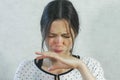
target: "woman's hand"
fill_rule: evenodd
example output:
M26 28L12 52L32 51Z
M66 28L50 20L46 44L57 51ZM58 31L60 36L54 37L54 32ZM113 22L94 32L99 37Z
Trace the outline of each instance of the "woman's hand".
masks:
M48 68L49 71L59 69L67 69L74 68L78 68L80 61L80 60L72 56L68 55L60 55L54 52L49 51L45 52L36 52L37 55L41 55L36 58L37 60L46 58L50 58L54 63L53 65Z
M60 55L53 52L47 51L49 52L36 52L37 55L41 55L36 58L37 60L46 58L50 58L55 64L54 64L48 68L48 71L52 71L58 69L68 69L75 68L79 70L82 76L83 80L96 80L94 76L92 75L87 67L81 60L69 55Z

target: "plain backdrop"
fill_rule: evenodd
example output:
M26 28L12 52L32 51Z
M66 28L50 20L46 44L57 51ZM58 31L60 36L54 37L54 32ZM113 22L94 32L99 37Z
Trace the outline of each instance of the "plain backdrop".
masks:
M76 40L74 51L74 54L78 54L81 56L89 56L94 58L98 60L101 64L104 70L106 80L119 80L120 78L120 26L120 0L69 0L72 2L76 9L79 15L80 21L81 26L80 24L81 29L77 39ZM0 0L0 80L13 80L15 72L19 64L25 59L33 59L37 56L34 54L36 51L40 51L41 47L41 43L40 22L40 18L42 14L42 12L45 6L50 0Z

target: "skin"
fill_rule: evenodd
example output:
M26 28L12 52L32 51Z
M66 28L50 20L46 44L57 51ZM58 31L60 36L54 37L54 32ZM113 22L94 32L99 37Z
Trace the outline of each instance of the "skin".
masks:
M69 30L69 26L66 20L57 20L53 22L51 26L49 35L48 36L46 39L46 43L48 50L56 53L60 55L66 54L64 55L70 55L71 53L70 52L72 45L72 38ZM74 38L74 34L72 28L71 31L73 35Z
M46 63L44 60L43 63L42 68L46 71L47 71L54 74L59 74L67 71L73 68L79 70L82 76L83 80L95 80L95 79L88 69L86 65L79 59L76 58L71 55L70 51L73 43L72 42L72 38L69 30L71 30L71 32L75 40L75 35L72 29L69 29L68 25L69 26L67 21L63 19L62 20L58 20L54 21L53 22L50 29L50 32L45 41L46 41L46 45L48 49L48 51L44 52L37 52L35 53L39 56L35 59L46 59L46 58L50 60L51 62L51 64L50 65L46 65Z

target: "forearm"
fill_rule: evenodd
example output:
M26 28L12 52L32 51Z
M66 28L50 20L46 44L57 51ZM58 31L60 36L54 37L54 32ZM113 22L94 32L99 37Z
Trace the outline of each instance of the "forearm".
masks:
M87 66L80 60L79 59L79 64L77 68L80 72L83 79L84 80L97 80L95 78L89 70Z

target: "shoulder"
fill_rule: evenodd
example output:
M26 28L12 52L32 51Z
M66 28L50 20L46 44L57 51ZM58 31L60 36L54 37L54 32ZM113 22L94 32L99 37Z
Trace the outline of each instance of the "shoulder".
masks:
M20 68L24 67L25 69L25 67L29 67L33 65L34 64L34 60L24 60L19 64L18 68Z
M81 59L87 66L90 70L90 71L94 72L97 68L98 69L103 72L100 62L95 59L96 58L88 57L81 57Z
M99 61L94 58L90 57L81 57L80 59L84 62L89 69L92 74L98 79L96 80L105 80L104 77L104 72L102 67Z
M21 62L18 67L15 74L14 79L15 80L22 80L22 79L26 80L27 79L29 75L31 75L35 69L34 62L34 60L25 60Z
M32 68L32 67L34 64L34 60L23 60L19 65L17 69L16 73L23 73L27 70L31 68Z
M86 56L80 58L86 65L91 66L95 66L93 65L100 66L101 66L99 62L99 60L98 62L95 58L89 57L84 57Z

